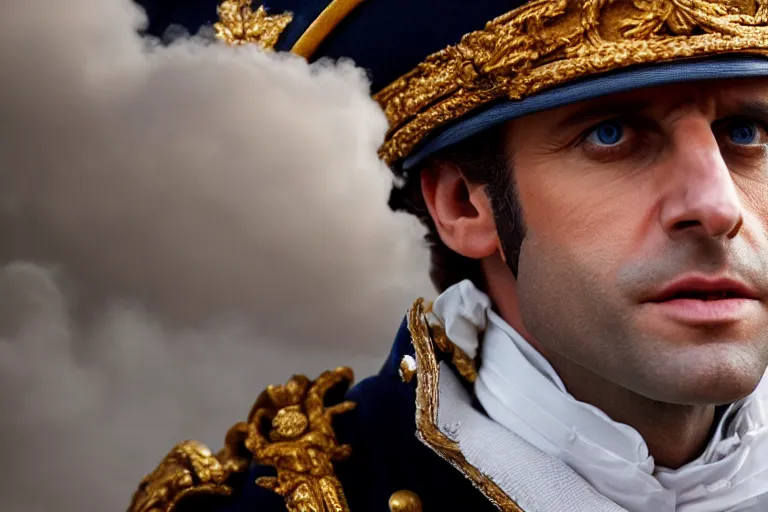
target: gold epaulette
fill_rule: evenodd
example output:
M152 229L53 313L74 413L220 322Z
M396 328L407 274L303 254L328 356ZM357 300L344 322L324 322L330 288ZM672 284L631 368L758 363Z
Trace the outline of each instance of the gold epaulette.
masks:
M325 405L326 394L332 389L343 385L345 392L354 379L352 370L347 367L325 372L312 382L305 376L293 376L286 385L268 387L258 398L245 422L236 423L226 436L224 449L215 455L202 444L192 441L181 442L162 460L157 469L143 478L127 512L179 512L184 505L213 497L228 498L234 491L232 483L234 477L247 471L252 463L275 467L278 476L258 478L256 484L271 490L284 497L288 511L350 512L341 485L334 472L333 462L347 458L352 450L349 446L339 444L331 424L332 416L354 409L355 403L346 401L330 406Z

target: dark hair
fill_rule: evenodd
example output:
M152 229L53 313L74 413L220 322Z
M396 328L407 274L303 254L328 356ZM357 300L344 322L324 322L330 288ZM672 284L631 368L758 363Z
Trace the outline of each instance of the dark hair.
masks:
M493 209L497 227L508 264L516 276L520 248L525 232L512 174L512 156L507 149L505 126L501 126L486 131L448 148L431 158L415 172L402 173L402 187L392 189L389 204L394 211L405 211L414 215L426 226L428 232L425 238L431 253L430 277L435 285L441 292L464 279L470 279L481 291L486 289L479 260L468 258L453 251L444 244L439 236L422 194L420 176L422 169L448 162L458 166L463 176L470 182L484 185Z

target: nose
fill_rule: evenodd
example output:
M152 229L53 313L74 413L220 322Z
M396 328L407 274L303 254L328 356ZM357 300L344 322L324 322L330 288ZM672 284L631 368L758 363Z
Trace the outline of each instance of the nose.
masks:
M665 170L669 186L668 193L664 196L660 211L660 221L668 236L673 239L692 235L735 238L741 228L743 216L743 208L730 172L723 157L716 138L707 119L702 116L694 119L680 120L673 133L673 156L668 163L672 166Z

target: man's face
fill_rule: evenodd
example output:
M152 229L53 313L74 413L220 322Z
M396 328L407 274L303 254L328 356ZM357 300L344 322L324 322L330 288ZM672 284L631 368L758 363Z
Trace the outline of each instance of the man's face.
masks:
M522 322L542 348L634 392L658 401L681 404L728 403L751 393L768 366L768 89L768 81L752 80L681 85L638 91L533 115L512 123L510 137L518 196L525 217L526 235L521 249L517 286Z

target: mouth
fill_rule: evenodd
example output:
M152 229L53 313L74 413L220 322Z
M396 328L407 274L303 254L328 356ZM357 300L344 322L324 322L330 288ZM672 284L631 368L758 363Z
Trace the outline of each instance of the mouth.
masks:
M689 277L675 282L665 287L646 302L659 303L680 300L717 301L737 299L750 300L756 300L760 297L756 291L742 282L726 278L712 279L701 277Z
M663 312L665 316L681 323L692 325L710 325L732 323L746 318L759 302L759 295L756 290L742 282L727 278L710 278L699 276L694 276L681 279L662 288L644 302Z

